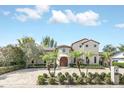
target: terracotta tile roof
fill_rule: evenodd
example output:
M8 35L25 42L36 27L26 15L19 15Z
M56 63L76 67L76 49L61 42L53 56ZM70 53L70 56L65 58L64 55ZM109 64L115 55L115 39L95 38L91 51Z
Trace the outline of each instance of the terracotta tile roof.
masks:
M96 41L91 39L92 40L88 40L82 43L83 44L88 43L86 42L92 41L96 43L100 44L100 43Z
M74 46L72 45L81 41L87 40L88 42L88 39L86 38L79 40L71 44L71 46Z
M61 48L64 47L69 48L73 48L71 46L65 45L59 45L61 46L57 46L57 48Z

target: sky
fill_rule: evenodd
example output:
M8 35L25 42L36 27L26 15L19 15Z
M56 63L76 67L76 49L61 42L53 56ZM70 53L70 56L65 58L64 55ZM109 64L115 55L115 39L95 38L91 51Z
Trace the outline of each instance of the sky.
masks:
M120 44L124 44L124 6L105 6L95 5L91 6L85 5L54 5L50 6L46 5L39 6L33 5L35 6L29 5L0 5L0 47L4 46L8 44L13 44L17 43L17 39L27 36L31 36L35 39L37 43L41 42L43 37L48 36L52 37L56 41L58 42L58 45L70 45L74 42L81 39L86 38L95 40L99 42L100 42L100 52L104 46L108 44L112 44L113 46L117 46Z

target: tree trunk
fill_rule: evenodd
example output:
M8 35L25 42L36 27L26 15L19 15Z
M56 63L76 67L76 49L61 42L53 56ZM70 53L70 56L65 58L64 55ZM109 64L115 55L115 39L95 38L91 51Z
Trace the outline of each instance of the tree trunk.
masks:
M77 60L77 65L81 76L81 71L80 64L79 60Z
M48 71L50 76L52 76L51 73L50 69L50 65L47 65Z
M55 61L54 68L54 77L55 75L57 65Z

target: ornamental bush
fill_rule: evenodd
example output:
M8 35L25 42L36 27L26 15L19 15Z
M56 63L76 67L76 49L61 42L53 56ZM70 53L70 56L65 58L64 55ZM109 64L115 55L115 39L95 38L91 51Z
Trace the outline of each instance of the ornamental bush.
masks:
M76 81L76 83L80 85L84 85L85 83L83 78L82 77L78 77Z
M46 80L44 76L40 75L39 74L37 82L39 86L40 85L45 85L46 84Z
M68 75L67 78L67 82L69 85L73 85L74 84L74 80L72 76L70 75Z
M81 72L81 77L85 77L85 73L83 72Z
M56 79L54 77L50 77L49 79L48 77L48 84L52 85L56 85L57 83L56 84Z
M67 72L65 72L66 79L67 77L67 76L71 75Z
M60 71L57 75L58 77L62 75L62 73Z
M44 78L48 78L48 75L45 73L43 73L43 76Z
M77 81L78 75L76 73L72 73L72 75Z
M106 75L106 74L107 73L103 72L99 75L101 80L105 80L104 79Z
M59 84L64 85L65 83L66 78L65 77L64 75L62 75L58 76L58 78Z

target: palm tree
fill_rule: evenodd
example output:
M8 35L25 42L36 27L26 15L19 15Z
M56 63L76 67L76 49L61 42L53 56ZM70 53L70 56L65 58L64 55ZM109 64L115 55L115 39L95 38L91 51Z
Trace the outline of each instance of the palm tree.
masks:
M42 60L48 62L46 63L48 71L51 77L53 77L53 74L55 77L55 73L57 65L56 60L57 60L57 56L58 52L56 51L52 51L54 52L45 53L45 54L40 56ZM51 65L52 63L54 67L54 71L52 76L51 69Z
M80 73L81 75L81 67L80 66L81 62L81 58L80 58L83 54L83 52L77 51L72 51L70 54L70 55L72 58L76 58L76 63Z
M57 44L57 43L54 39L49 37L50 36L45 36L47 37L43 38L41 43L43 47L50 48L56 48Z
M102 54L102 58L103 57L106 64L108 64L109 67L113 66L112 65L111 59L112 53L110 52L103 52Z
M94 54L90 51L86 52L84 54L86 57L86 65L87 63L86 70L86 77L88 73L88 67L90 60L90 59L93 55Z

